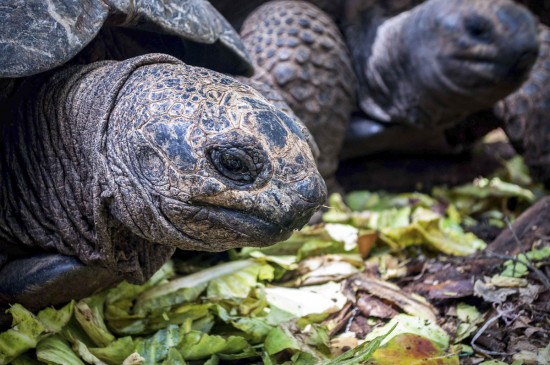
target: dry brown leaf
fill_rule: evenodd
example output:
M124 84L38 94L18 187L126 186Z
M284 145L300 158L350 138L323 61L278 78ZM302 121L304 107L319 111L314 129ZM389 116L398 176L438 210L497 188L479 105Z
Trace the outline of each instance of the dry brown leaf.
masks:
M354 292L362 290L370 293L375 296L390 302L401 309L406 313L436 322L436 309L422 297L416 294L411 294L403 292L401 288L396 285L365 274L358 274L347 280Z

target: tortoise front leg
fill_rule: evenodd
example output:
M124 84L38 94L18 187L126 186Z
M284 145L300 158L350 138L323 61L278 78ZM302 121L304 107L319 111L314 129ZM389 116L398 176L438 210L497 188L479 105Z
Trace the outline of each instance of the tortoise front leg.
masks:
M86 297L104 289L111 287L122 280L104 267L96 266L87 266L74 257L57 254L37 254L37 255L11 260L0 269L0 307L5 307L10 304L19 303L32 311L51 305L61 304L74 299L76 300Z

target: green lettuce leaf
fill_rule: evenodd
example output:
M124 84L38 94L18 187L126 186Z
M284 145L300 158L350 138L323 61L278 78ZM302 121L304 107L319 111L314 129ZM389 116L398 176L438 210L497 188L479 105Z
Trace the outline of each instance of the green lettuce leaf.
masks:
M385 336L380 345L384 345L394 337L400 334L407 333L411 333L428 339L434 343L439 349L444 350L448 348L449 344L449 337L445 331L436 324L428 320L403 314L399 314L393 318L384 326L376 328L365 337L365 340L371 341L380 336Z
M59 310L48 308L40 312L36 316L19 304L15 304L6 311L13 316L12 328L0 334L0 364L7 364L21 354L30 349L35 348L41 339L48 336L59 332L72 316L74 304L71 302Z
M139 353L147 361L143 364L155 364L164 360L168 356L169 348L178 346L183 337L182 329L176 325L171 325L166 328L158 331L151 337L137 342L135 348L135 352Z
M215 354L220 353L226 350L227 342L222 336L210 335L196 331L192 331L185 334L179 348L180 352L185 360L199 360L208 358Z
M77 320L83 329L96 346L103 347L111 343L115 338L106 327L104 320L104 312L103 310L107 292L104 293L93 296L80 301L76 304L74 313Z
M187 363L184 359L180 352L176 350L176 349L172 347L168 351L166 358L162 363L162 365L187 365Z
M270 265L264 264L255 264L235 272L222 276L210 281L207 290L207 298L211 299L232 298L244 298L248 297L250 290L255 287L259 280L271 280L273 277L273 269Z
M64 365L84 365L84 363L79 357L71 348L67 342L60 335L55 335L46 338L39 342L37 346L36 352L38 360L51 364Z
M95 347L89 348L89 351L96 357L100 359L106 363L112 365L117 365L122 363L125 359L131 355L135 347L134 340L129 336L119 338L114 341L105 347Z

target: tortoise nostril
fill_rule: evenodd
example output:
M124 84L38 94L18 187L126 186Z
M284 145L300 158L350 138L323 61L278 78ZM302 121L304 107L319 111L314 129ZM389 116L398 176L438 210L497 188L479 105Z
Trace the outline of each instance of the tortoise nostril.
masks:
M464 22L464 27L467 34L473 39L484 43L488 43L494 40L494 28L492 22L488 19L482 16L476 14L465 17Z
M300 200L302 205L311 207L314 206L318 206L326 202L327 196L327 192L326 185L324 181L319 174L313 174L304 179L295 183L291 188L295 192L300 196Z

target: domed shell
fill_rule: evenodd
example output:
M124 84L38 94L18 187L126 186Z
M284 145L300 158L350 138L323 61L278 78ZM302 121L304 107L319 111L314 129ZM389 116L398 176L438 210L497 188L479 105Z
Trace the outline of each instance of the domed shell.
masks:
M240 73L252 73L252 68L248 56L237 33L207 0L134 0L91 1L87 0L9 0L0 4L0 23L2 27L0 34L0 77L6 78L27 76L43 72L63 64L72 58L94 39L104 25L121 26L175 36L187 40L202 44L213 44L218 42L223 53L235 61L233 67ZM221 58L210 62L224 62Z

